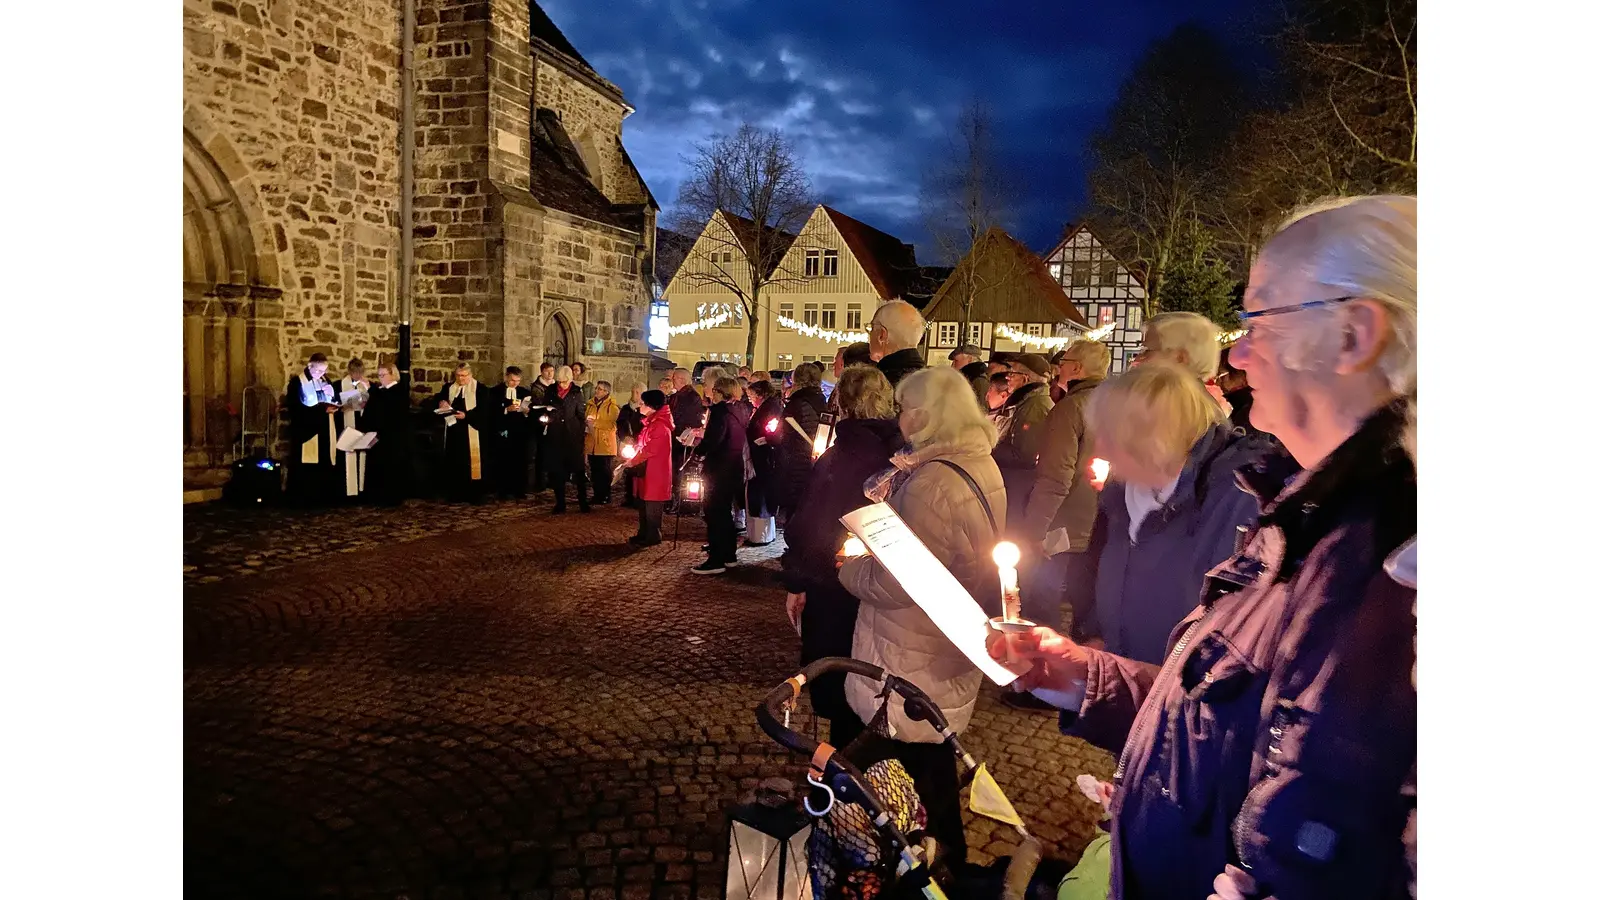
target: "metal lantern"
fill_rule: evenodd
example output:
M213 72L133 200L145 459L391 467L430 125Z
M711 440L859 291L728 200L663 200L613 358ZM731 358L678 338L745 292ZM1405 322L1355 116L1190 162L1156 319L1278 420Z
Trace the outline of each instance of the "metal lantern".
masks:
M785 794L770 788L761 788L729 811L727 833L727 871L724 900L812 900L812 887L806 847L811 828L808 818Z

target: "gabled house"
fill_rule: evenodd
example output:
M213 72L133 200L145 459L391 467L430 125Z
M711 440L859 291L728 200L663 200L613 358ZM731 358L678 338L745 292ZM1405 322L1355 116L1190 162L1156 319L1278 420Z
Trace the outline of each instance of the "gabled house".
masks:
M827 206L818 205L795 235L768 233L763 245L772 247L766 271L773 279L762 291L753 361L746 358L747 328L741 301L725 286L714 282L733 276L748 285L748 253L739 251L752 245L755 226L751 221L719 211L708 223L665 291L673 333L666 353L684 366L703 359L786 371L803 362L832 360L844 334L864 332L879 304L901 298L919 287L920 277L913 246Z
M1045 263L1009 234L993 227L976 241L922 310L929 325L926 352L930 364L943 364L950 351L968 342L984 349L986 355L998 353L1037 352L1041 349L1007 335L1022 335L1040 340L1069 337L1087 330L1085 318L1047 269Z
M1102 338L1111 350L1113 373L1125 371L1141 348L1146 292L1142 270L1121 261L1091 229L1087 223L1081 223L1068 229L1064 237L1045 257L1050 275L1063 289L1082 313L1091 329L1111 328Z

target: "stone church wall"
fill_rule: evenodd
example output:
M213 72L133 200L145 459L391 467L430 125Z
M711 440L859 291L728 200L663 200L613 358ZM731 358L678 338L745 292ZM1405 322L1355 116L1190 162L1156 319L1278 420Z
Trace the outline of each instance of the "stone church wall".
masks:
M395 346L394 262L398 244L398 10L393 0L342 0L336 5L290 0L185 0L183 8L185 118L205 123L235 154L258 191L256 205L264 221L249 223L261 237L255 252L275 255L282 305L281 359L262 368L279 370L276 390L309 353L321 351L337 362L357 355L372 361L379 349Z

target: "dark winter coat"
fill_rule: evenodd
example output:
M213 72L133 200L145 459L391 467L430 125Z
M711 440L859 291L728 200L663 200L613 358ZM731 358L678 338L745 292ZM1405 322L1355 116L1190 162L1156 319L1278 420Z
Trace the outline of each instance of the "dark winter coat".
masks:
M781 464L781 444L785 431L792 437L797 437L784 421L784 402L781 396L775 395L764 401L754 413L746 430L746 435L753 476L747 484L747 510L749 515L769 518L775 516L780 504ZM769 430L769 423L776 423Z
M803 492L812 468L812 443L827 402L820 388L806 387L794 391L787 400L784 408L786 417L794 419L807 436L804 440L785 421L783 438L780 444L780 503L785 510L792 510Z
M1163 668L1090 649L1086 697L1077 714L1062 714L1069 732L1122 755L1112 803L1112 899L1204 897L1226 865L1242 863L1260 885L1259 896L1292 900L1405 896L1407 874L1402 839L1410 804L1401 789L1416 761L1416 693L1412 683L1415 591L1397 584L1384 573L1384 560L1416 532L1415 469L1399 444L1405 406L1398 402L1377 412L1313 471L1295 477L1267 461L1242 471L1239 478L1264 504L1257 524L1239 552L1208 575L1198 607L1175 628Z
M547 414L550 420L547 431L546 466L550 471L576 471L587 464L584 452L584 440L586 431L585 402L579 385L572 383L565 396L560 396L560 383L549 386L543 402L551 408Z
M1009 531L1014 535L1021 532L1027 514L1027 502L1033 491L1040 454L1044 447L1045 425L1053 406L1046 383L1036 382L1025 385L1013 392L1002 409L997 424L1002 433L993 453L1005 485L1010 513Z
M1126 502L1127 484L1113 479L1104 489L1084 565L1072 567L1067 595L1093 598L1086 608L1088 621L1073 622L1074 639L1103 638L1109 653L1156 665L1164 659L1171 629L1196 607L1206 573L1233 555L1241 528L1253 525L1260 510L1257 499L1238 485L1235 472L1279 453L1271 444L1248 436L1220 423L1198 439L1166 505L1148 514L1139 527L1137 542L1129 537L1130 517Z
M616 429L619 442L637 439L643 429L645 417L642 410L635 408L631 403L623 405L617 417L617 424Z
M877 364L892 386L896 386L908 375L927 366L921 352L913 347L885 355Z
M673 393L668 400L668 406L672 413L675 437L690 429L700 427L705 405L700 395L691 384Z
M711 405L704 434L698 445L698 453L703 459L703 470L708 497L727 497L731 500L736 494L742 494L744 479L744 453L746 441L746 424L738 408L746 405L734 402L718 402Z
M987 395L990 384L987 362L973 362L959 370L972 386L980 408L987 411Z

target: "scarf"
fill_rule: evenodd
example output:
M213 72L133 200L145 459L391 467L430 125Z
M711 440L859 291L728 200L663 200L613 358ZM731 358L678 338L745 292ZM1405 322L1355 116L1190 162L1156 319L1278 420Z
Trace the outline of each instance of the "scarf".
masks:
M480 440L478 431L474 426L466 424L470 463L470 480L481 480L482 474ZM470 379L466 385L454 384L450 386L448 397L453 402L456 397L463 397L465 409L469 413L475 410L478 385L475 379ZM452 416L446 418L446 429L454 424L456 420Z
M307 407L334 401L334 389L324 378L311 376L309 367L302 373L300 386L302 403ZM302 444L301 463L314 465L319 462L320 442L321 434L315 434ZM336 456L332 449L336 446L336 425L331 414L328 418L328 436L330 443L330 462L336 461Z
M345 488L347 497L357 496L364 488L364 482L366 463L366 453L361 451L344 452ZM370 395L368 389L360 387L353 379L347 377L340 382L340 393L351 390L359 390L361 395L354 407L346 408L342 411L343 425L345 429L355 429L356 423L357 411L364 407Z

